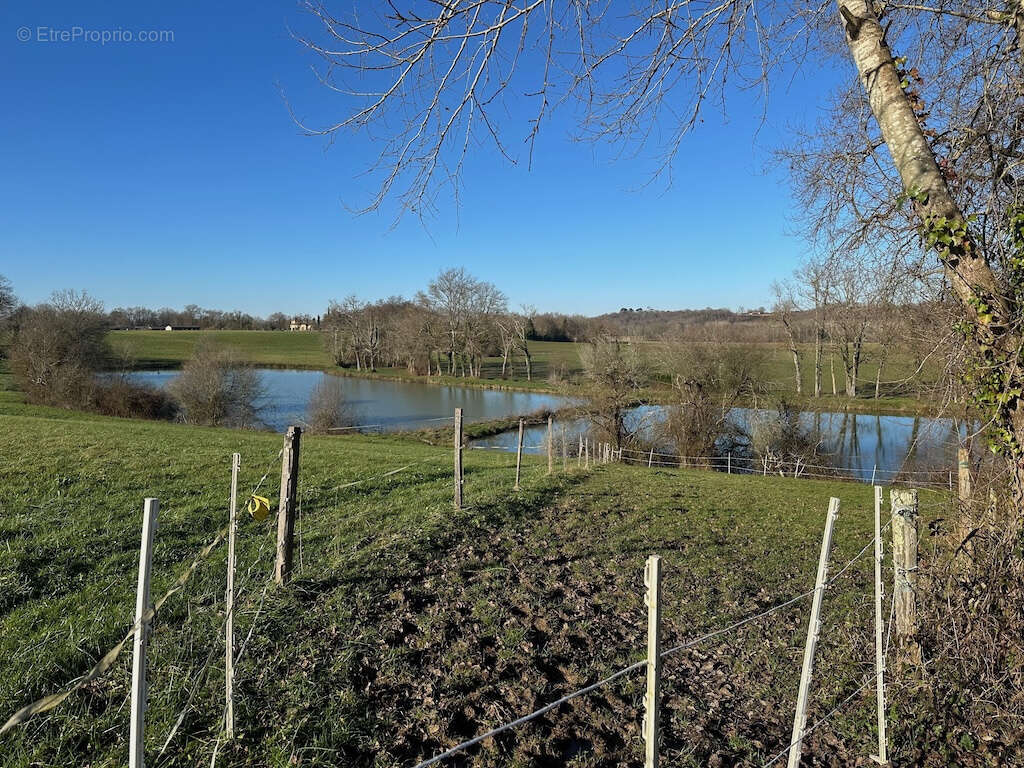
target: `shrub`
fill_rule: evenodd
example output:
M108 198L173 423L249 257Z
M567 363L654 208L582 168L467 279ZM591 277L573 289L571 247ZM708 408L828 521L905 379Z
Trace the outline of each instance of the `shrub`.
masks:
M181 374L170 383L168 390L177 401L180 408L180 418L187 423L212 426L256 427L261 425L259 415L264 391L259 373L238 361L233 351L205 340L196 346L192 357L184 366Z
M178 415L178 408L173 398L166 392L151 386L131 381L128 377L121 375L112 375L94 383L91 399L91 408L104 415L129 418L172 420Z
M109 353L106 343L107 323L100 303L86 294L69 291L54 294L49 302L24 311L19 319L10 352L11 367L19 386L30 402L71 408L88 407L95 383L95 375L108 361Z
M311 395L307 408L307 419L309 431L316 433L323 433L335 428L349 426L356 424L355 413L345 397L341 382L336 376L325 376L318 384Z

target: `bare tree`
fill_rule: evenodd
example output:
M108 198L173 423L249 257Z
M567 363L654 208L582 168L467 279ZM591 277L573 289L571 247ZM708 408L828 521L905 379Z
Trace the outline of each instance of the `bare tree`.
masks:
M340 379L335 376L325 375L313 390L307 408L307 421L310 431L317 433L326 433L335 428L350 426L356 423L354 410L346 398Z
M659 430L679 453L681 466L711 466L715 457L744 446L749 439L731 417L734 409L747 401L756 405L759 389L758 378L764 362L763 350L756 348L735 345L695 344L666 339L658 348L662 357L661 366L672 378L673 400L666 409L666 417Z
M779 316L787 335L789 349L793 359L796 394L802 394L802 373L796 331L793 314L798 308L793 286L788 283L780 283L776 281L772 284L772 289L775 296L775 301L772 311Z
M322 330L328 350L335 365L346 365L353 359L359 370L361 361L358 340L359 333L358 316L363 306L356 296L349 296L341 302L331 301L322 324Z
M829 304L830 286L828 279L829 273L816 261L808 260L794 272L795 283L804 302L811 307L814 324L814 397L820 397L822 393L822 371L824 342L826 338L827 310Z
M462 336L471 295L476 285L476 280L462 268L443 270L430 284L423 297L424 303L440 316L444 326L446 337L448 368L448 375L455 375L462 349Z
M19 304L10 281L4 276L0 274L0 360L6 355L9 341L8 332L12 317Z
M512 355L515 349L517 336L514 317L510 315L506 314L496 319L496 325L499 333L500 345L502 353L502 358L501 377L505 378L509 364L514 362Z
M996 397L981 400L1001 429L1001 447L1015 456L1024 452L1024 398L997 396L1024 390L1024 367L1018 365L1022 339L1016 319L1017 290L1013 271L999 272L1015 208L1019 204L1024 79L1019 0L1002 9L977 8L966 2L872 4L864 0L837 0L836 5L794 2L760 5L730 0L701 4L688 0L638 2L622 10L608 3L480 0L437 4L429 12L415 3L390 3L368 12L333 15L322 5L309 5L320 31L299 37L323 61L322 81L347 100L346 114L331 124L307 127L310 134L328 136L349 128L374 129L381 151L375 166L382 181L370 209L395 191L406 210L429 211L441 185L452 184L457 196L463 160L479 129L499 152L512 159L499 106L514 93L530 93L537 110L524 128L528 150L552 107L574 97L582 103L581 135L642 145L664 135L662 169L670 170L673 153L709 97L725 96L732 77L765 88L779 70L801 61L806 54L839 54L855 64L860 88L844 110L849 115L863 106L873 119L873 140L858 150L864 161L889 170L871 178L890 179L912 207L900 230L906 235L921 230L960 306L977 368L992 371ZM914 65L892 52L891 39L916 58ZM965 210L984 210L985 218L968 220ZM897 194L879 198L895 210ZM1024 482L1024 463L1018 463L1017 479Z
M520 313L511 316L511 322L514 335L514 344L523 356L525 367L527 381L532 381L532 359L529 348L529 342L533 325L533 318L536 314L536 309L530 305L523 305Z
M835 298L830 326L830 335L833 347L839 354L844 366L845 395L849 397L857 397L857 383L863 355L865 337L868 325L868 311L866 303L869 296L866 286L868 279L867 271L862 266L836 262L832 262L834 273Z
M638 425L627 423L628 410L636 404L638 393L648 380L648 366L637 347L617 340L603 339L591 342L581 347L580 355L585 377L584 389L589 396L587 405L581 407L601 438L611 441L616 448L624 447L632 439Z
M0 274L0 325L6 322L17 307L18 301L13 289L11 282L4 276Z
M33 402L70 407L82 407L88 404L95 384L95 375L107 365L111 353L106 343L107 323L102 304L84 292L62 291L53 294L50 301L30 309L20 318L10 354L12 370L21 388Z
M212 426L255 427L260 424L259 414L264 393L260 374L252 368L239 362L233 350L208 341L201 341L196 347L191 358L184 365L181 374L170 382L168 389L180 404L182 417L186 423Z

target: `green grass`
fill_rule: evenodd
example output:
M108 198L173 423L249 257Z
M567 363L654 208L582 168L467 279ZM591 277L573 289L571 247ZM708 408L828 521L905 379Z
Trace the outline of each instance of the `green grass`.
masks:
M332 365L323 348L321 334L309 332L261 331L215 331L111 331L108 337L112 347L123 351L141 368L177 368L191 357L195 345L202 339L208 339L222 345L234 347L242 361L264 366L319 369Z
M203 337L234 347L242 360L256 365L331 370L347 375L427 382L427 377L411 375L403 368L380 368L374 373L332 366L318 333L255 331L114 331L109 335L114 348L125 350L138 368L176 368L189 358L196 343ZM915 386L902 381L913 375L918 364L906 353L898 350L890 354L883 370L881 398L874 399L874 384L878 355L877 345L866 344L858 396L850 399L843 394L832 395L827 353L823 363L823 397L815 399L806 394L813 391L813 349L809 344L801 347L803 398L796 397L791 354L784 344L767 343L755 345L765 355L759 381L776 396L781 394L809 409L890 413L931 413L936 404L917 396ZM527 381L522 360L518 357L503 378L500 357L486 358L479 378L432 376L428 383L546 391L565 389L566 385L556 382L552 374L558 371L578 379L582 370L578 344L567 342L531 342L532 378ZM647 401L664 400L666 390L655 383L640 395ZM939 362L926 365L921 374L923 381L932 381L937 375ZM837 385L841 393L843 385L841 362L836 359Z
M861 485L616 466L547 477L543 462L526 458L522 492L512 493L514 457L490 451L466 452L466 510L451 509L451 452L408 438L353 436L303 439L297 576L290 587L263 589L272 566L272 523L242 522L238 545L240 595L237 638L253 633L237 669L237 741L220 747L219 766L345 765L403 767L487 728L514 718L643 656L642 567L649 552L664 557L664 645L668 647L810 588L829 495L843 499L832 563L849 560L871 536L870 489ZM264 492L276 499L278 435L100 418L4 402L0 416L0 700L12 710L82 674L125 633L132 620L142 498L156 495L162 506L155 546L153 594L160 595L225 521L230 453L242 453L244 492L269 470ZM673 765L758 764L787 742L806 621L806 602L666 660L663 758ZM222 718L224 546L220 546L155 621L149 660L148 760L156 766L209 765ZM604 765L638 763L642 676L636 674L475 750L472 765ZM124 655L105 678L76 693L57 709L0 738L4 766L126 765L130 660ZM857 685L871 658L870 560L864 557L827 595L811 720ZM873 699L865 695L809 738L809 748L825 760L839 742L854 755L870 749ZM408 465L406 471L338 490L339 485ZM183 709L181 727L160 758L162 744ZM924 493L926 520L942 496Z

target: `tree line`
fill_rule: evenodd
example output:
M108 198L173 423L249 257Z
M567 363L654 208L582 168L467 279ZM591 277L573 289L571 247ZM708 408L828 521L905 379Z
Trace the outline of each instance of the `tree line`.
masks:
M596 324L587 318L551 313L538 313L534 307L525 304L517 310L511 309L506 295L494 284L474 277L461 267L442 271L411 299L392 297L373 302L359 300L356 296L331 302L321 322L325 345L335 365L375 371L378 367L404 367L410 374L481 377L485 358L501 357L500 377L515 376L517 371L529 381L534 374L530 342L538 340L563 341L583 341L595 334Z

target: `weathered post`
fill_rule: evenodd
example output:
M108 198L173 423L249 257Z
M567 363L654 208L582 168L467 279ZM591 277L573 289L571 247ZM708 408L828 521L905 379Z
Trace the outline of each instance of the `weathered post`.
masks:
M298 482L301 428L294 426L289 426L284 437L284 445L282 455L282 470L278 517L275 571L275 581L279 584L287 583L292 572L296 502Z
M516 458L516 468L514 490L518 491L520 487L521 464L524 432L524 420L520 417L518 428L517 453Z
M727 456L727 474L731 474L731 466L732 462L731 460L732 456L730 451Z
M800 762L804 732L806 726L809 688L813 669L815 651L820 632L820 612L824 589L828 573L828 563L834 527L840 506L840 499L832 497L829 504L820 554L808 628L790 748L788 758L788 768L797 768Z
M583 455L584 451L583 444L583 436L582 431L579 436L578 445L577 466L578 468L582 466Z
M661 563L659 555L651 555L647 560L644 577L644 581L646 588L645 601L648 611L647 653L646 680L646 693L644 701L643 734L645 749L644 768L657 768L658 763L660 683L661 665L660 642L661 604L660 592L661 576Z
M965 447L958 448L958 463L959 501L963 504L969 501L972 493L972 481L970 471L969 450Z
M463 466L463 408L456 408L454 416L454 508L458 510L462 509L463 499L464 475Z
M917 619L916 590L918 557L918 495L916 490L892 489L890 497L893 534L894 596L896 634L898 642L913 663L920 663L920 650L916 643Z
M875 533L874 546L875 562L874 566L875 578L875 658L878 744L878 755L872 755L873 760L882 765L888 765L887 752L884 673L885 667L885 651L883 642L884 630L882 571L882 563L883 551L881 535L881 509L883 501L883 489L879 486L874 486L874 517Z
M648 464L648 468L651 468L653 463L653 459L654 451L653 446L650 450Z
M549 475L553 474L553 458L554 454L553 435L553 420L551 415L549 415L547 425L547 449L548 469L547 474Z
M225 612L225 730L227 739L233 739L234 733L233 689L233 629L235 550L237 511L237 496L238 476L240 468L240 454L235 452L232 456L229 514L227 564L227 578Z
M155 498L145 498L142 532L141 538L133 646L133 661L130 712L129 768L144 768L144 748L145 716L147 705L146 659L152 618L150 600L153 537L157 523L159 501Z

